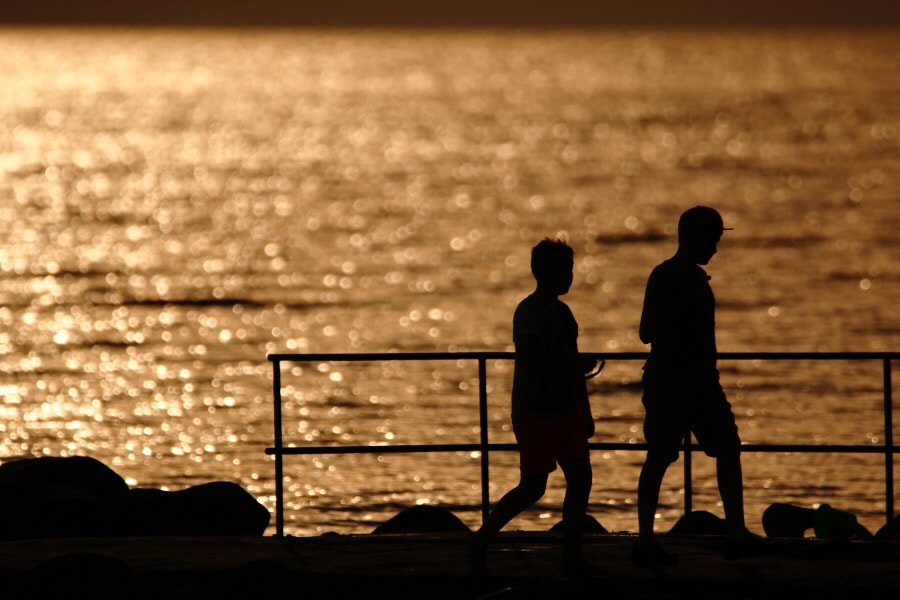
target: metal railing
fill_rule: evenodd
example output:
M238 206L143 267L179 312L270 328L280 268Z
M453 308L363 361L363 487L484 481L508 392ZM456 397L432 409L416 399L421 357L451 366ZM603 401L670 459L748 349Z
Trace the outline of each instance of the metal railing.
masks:
M418 453L470 451L480 451L482 519L486 518L490 508L489 485L489 452L494 451L514 451L516 444L488 443L487 360L512 360L515 354L508 352L425 352L421 353L371 353L339 354L335 353L273 354L267 356L273 367L274 446L264 452L275 457L276 513L276 536L284 535L283 458L288 455ZM386 361L438 361L443 360L477 360L479 383L479 414L480 438L479 443L327 446L284 446L282 426L281 362L363 362ZM885 479L885 515L888 522L894 515L894 487L893 456L900 448L893 443L891 362L900 358L900 352L829 352L817 353L795 352L724 352L717 355L720 360L862 360L881 361L883 366L883 403L884 429L883 444L857 445L793 444L742 444L742 451L765 452L845 453L883 454ZM691 442L689 432L682 445L684 456L684 512L692 511L691 453L702 448ZM591 450L646 451L647 445L643 443L623 443L593 442L589 444ZM647 360L647 352L613 352L609 353L582 353L603 360Z

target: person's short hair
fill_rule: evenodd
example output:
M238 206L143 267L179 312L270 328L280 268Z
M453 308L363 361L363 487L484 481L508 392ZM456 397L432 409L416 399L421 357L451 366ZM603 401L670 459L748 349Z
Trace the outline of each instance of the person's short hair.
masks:
M531 270L536 280L540 280L549 274L567 267L573 263L574 257L574 251L564 240L545 238L533 247L531 254Z
M721 215L715 209L704 206L696 206L683 212L679 219L678 226L678 241L703 239L721 235L723 231L732 228L725 228L723 222Z

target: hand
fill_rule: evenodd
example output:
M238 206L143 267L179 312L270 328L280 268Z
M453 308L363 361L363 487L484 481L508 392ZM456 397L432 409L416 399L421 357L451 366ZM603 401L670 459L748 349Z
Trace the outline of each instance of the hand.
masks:
M579 359L581 368L581 372L585 374L590 372L596 367L599 362L597 358L591 356L583 355L579 355Z

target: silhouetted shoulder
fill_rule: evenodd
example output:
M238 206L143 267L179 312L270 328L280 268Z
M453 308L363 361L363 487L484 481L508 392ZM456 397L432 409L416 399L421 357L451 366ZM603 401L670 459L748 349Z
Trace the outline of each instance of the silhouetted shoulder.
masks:
M534 294L532 294L522 299L517 306L514 314L517 315L531 311L536 310L536 306L539 302L539 298Z
M699 281L707 281L708 277L706 271L698 265L692 262L678 259L673 257L664 261L655 267L650 275L650 279L658 279L666 281L691 283Z
M538 323L538 298L532 294L520 301L515 310L513 320L513 338L523 335L537 335L541 332Z
M659 302L666 303L670 302L673 298L678 297L688 289L698 284L707 285L708 277L705 271L699 266L688 261L679 260L672 258L661 263L653 269L648 279L645 298L645 303L655 304Z
M553 331L559 329L577 337L577 323L568 305L557 299L542 298L536 294L532 294L522 300L517 307L513 319L513 339L522 335L536 335L540 337L553 337Z

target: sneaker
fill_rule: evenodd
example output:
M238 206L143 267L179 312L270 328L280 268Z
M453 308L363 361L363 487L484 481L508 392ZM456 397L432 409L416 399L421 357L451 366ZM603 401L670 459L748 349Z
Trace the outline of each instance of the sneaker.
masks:
M678 559L677 555L666 551L655 541L636 541L632 549L631 560L635 563L642 566L668 566L678 564Z

